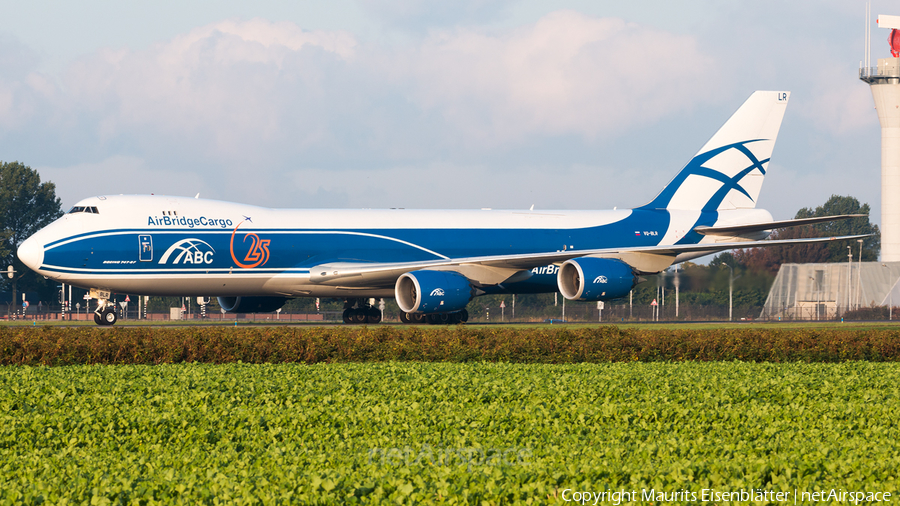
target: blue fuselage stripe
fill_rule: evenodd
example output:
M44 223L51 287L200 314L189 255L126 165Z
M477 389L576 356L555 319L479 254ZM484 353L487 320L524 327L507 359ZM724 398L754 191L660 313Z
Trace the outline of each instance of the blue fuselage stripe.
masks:
M229 272L236 273L305 274L314 266L335 262L410 262L495 255L541 253L573 249L577 250L656 246L665 235L670 221L668 211L635 210L627 217L614 223L578 229L476 229L472 228L416 229L386 228L378 229L324 230L293 228L241 228L236 231L220 229L156 228L117 229L82 233L46 244L42 269L55 272L78 274L87 272L108 275L145 275Z

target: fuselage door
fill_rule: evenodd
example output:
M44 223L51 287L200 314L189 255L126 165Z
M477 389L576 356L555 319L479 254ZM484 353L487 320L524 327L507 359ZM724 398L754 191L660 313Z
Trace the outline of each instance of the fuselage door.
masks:
M145 262L149 262L153 260L152 238L151 235L139 235L139 249L140 253L139 255L140 261Z

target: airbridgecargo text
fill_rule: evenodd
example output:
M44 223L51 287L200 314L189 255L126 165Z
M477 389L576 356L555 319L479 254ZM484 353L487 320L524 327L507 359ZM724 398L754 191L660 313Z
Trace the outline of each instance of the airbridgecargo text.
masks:
M625 503L647 502L652 503L690 503L694 502L735 503L760 502L796 504L807 504L820 502L854 504L891 502L892 493L876 491L849 491L841 489L832 489L811 491L801 491L797 489L785 491L758 489L745 489L729 490L703 489L696 491L682 489L674 491L666 491L654 489L629 490L623 489L613 491L607 490L600 492L564 489L559 496L563 501L581 504L611 504L615 506Z
M536 267L531 270L532 274L549 274L556 275L559 269L559 266L551 264L546 266L540 267Z
M211 227L228 228L233 226L232 220L228 219L215 219L202 216L199 218L195 218L171 216L164 216L158 217L148 216L148 226L185 226L189 228L202 227Z

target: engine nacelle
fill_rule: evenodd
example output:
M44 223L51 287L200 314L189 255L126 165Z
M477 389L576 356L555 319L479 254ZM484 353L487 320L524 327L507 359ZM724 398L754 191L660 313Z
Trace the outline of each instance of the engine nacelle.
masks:
M423 313L427 314L459 311L465 307L474 295L474 291L468 278L458 273L450 271L438 271L420 270L406 273L400 276L395 285L395 294L396 300L401 310L407 313Z
M637 284L638 279L629 265L617 259L582 257L568 260L562 264L557 276L558 287L563 296L570 300L596 301L617 299L625 295Z
M233 313L258 313L273 312L282 307L286 303L287 298L281 297L239 296L237 297L218 297L218 303L226 312Z

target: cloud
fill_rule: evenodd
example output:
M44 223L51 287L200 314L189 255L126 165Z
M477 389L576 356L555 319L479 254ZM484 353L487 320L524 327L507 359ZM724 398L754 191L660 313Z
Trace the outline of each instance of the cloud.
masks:
M454 136L440 135L444 142L479 148L526 142L531 135L574 135L590 138L647 123L687 107L714 85L708 79L698 83L694 76L707 73L713 66L690 37L663 33L615 19L600 19L568 11L549 14L533 25L497 35L468 30L437 32L416 45L391 53L379 47L360 49L349 34L333 32L306 32L291 23L270 23L264 20L226 21L196 29L145 52L105 51L72 67L65 78L73 98L99 115L97 127L100 140L111 140L124 129L151 128L171 142L186 138L210 157L240 158L274 148L291 157L316 144L355 145L345 134L356 130L351 123L368 121L392 94L409 95L427 132L436 114L439 129L452 128ZM422 130L419 125L400 127L399 136ZM665 75L664 84L649 75Z
M45 76L35 71L40 61L36 53L11 36L0 33L0 133L13 132L34 120L35 116L44 112L44 105L53 102L57 93L55 84Z
M338 178L332 171L313 168L287 172L285 188L299 188L294 192L296 205L303 207L331 207L352 205L365 208L406 208L475 209L489 207L504 209L526 209L533 205L538 209L552 209L634 207L648 202L672 175L668 173L623 171L607 166L573 164L564 166L555 165L531 164L516 167L514 177L506 170L500 170L494 165L433 162L411 166L398 166L375 169L345 169ZM609 186L582 182L616 181ZM496 189L514 187L515 191L496 192ZM642 184L648 180L655 180L658 186ZM475 192L472 188L483 188L494 191Z
M865 130L871 130L873 126L878 124L877 113L874 108L871 92L866 85L860 82L839 82L814 91L810 106L802 110L816 128L826 131L836 137Z
M185 172L176 168L156 167L141 158L117 155L95 162L87 162L63 167L45 166L32 166L40 173L42 181L50 181L56 185L56 194L63 202L65 209L86 197L96 195L143 194L194 195L199 192L208 198L212 192L209 182L200 172Z
M40 59L35 52L10 35L0 33L0 79L5 80L21 79L33 71L39 63Z
M366 12L388 26L397 27L414 32L424 32L435 27L442 27L473 23L482 24L500 18L514 3L510 0L459 0L452 2L436 2L424 0L360 0L360 4Z
M0 81L0 113L30 125L29 138L44 167L65 167L78 176L54 175L59 182L108 177L112 164L123 163L125 173L163 178L182 177L192 182L190 194L200 191L217 197L296 205L296 195L335 199L342 203L368 203L367 194L392 191L396 181L441 177L442 168L477 167L506 153L520 160L538 157L559 138L567 147L561 165L585 163L572 154L601 138L608 140L691 108L716 93L713 64L693 38L618 20L561 11L548 14L532 24L510 29L449 28L391 45L360 41L344 31L307 31L289 22L227 20L203 26L142 50L106 48L75 61L55 80L33 73L15 80ZM317 169L346 185L363 184L363 190L342 193L319 176L313 186L293 173ZM501 180L524 168L508 159L491 167ZM381 171L387 178L364 178ZM55 146L50 155L41 144Z
M285 136L285 125L295 126L287 115L299 106L302 112L316 112L316 102L326 90L320 74L330 63L351 59L356 41L344 32L306 32L291 23L273 23L256 19L246 22L226 21L199 28L145 51L105 50L72 66L64 77L72 100L82 104L93 118L99 142L108 142L130 135L147 150L147 141L196 152L201 156L219 161L236 157L249 160ZM318 134L316 124L310 120L305 130L291 132L299 144L314 142Z
M708 97L715 88L715 80L697 80L695 76L712 74L713 61L705 56L692 38L663 32L617 19L595 18L572 11L560 11L546 15L534 25L520 28L506 34L492 35L469 30L444 31L432 35L414 55L410 67L416 81L415 100L423 109L436 111L472 143L506 144L519 142L534 135L547 136L575 135L590 139L653 122L662 117L690 107L702 96Z
M881 216L879 210L881 202L880 187L871 183L878 180L880 175L878 166L865 166L854 168L853 176L849 178L845 167L828 168L815 171L805 171L796 167L772 164L766 178L760 198L760 206L770 211L776 219L792 219L798 210L804 207L814 208L823 204L833 195L847 195L856 197L863 203L869 204L873 210L870 217L872 223L880 224ZM801 193L796 190L802 188Z

